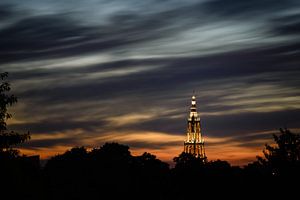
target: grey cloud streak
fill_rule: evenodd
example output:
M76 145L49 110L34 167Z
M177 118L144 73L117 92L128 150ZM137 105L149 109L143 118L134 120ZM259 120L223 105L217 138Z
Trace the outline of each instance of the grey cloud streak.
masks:
M211 13L222 16L223 17L243 17L241 16L248 17L255 17L267 14L269 15L273 13L270 12L277 12L282 10L289 9L294 6L299 5L298 1L292 0L254 0L250 1L228 0L212 0L204 3L203 8L204 6L204 9Z
M220 20L223 21L222 17L216 18L212 15L219 14L218 10L212 10L215 9L227 10L226 6L237 11L240 11L239 7L245 7L246 10L252 3L246 3L238 1L231 1L224 4L223 1L210 1L205 4L190 4L180 7L165 8L165 10L146 14L130 11L125 11L117 13L108 17L105 24L94 25L86 24L81 20L76 18L76 14L69 13L37 15L31 15L19 11L15 11L15 16L23 15L22 18L3 28L0 32L0 48L1 62L14 62L18 60L23 60L45 58L53 58L80 55L85 55L95 52L108 52L121 49L127 51L139 44L141 44L164 38L174 37L180 33L188 31L198 26L199 27L210 24L214 24ZM5 7L3 5L1 9L4 17L13 15L14 7L10 6ZM261 6L269 3L270 1L260 1L253 4L252 9L257 7L265 9L267 6ZM202 11L206 9L213 9L207 13ZM220 8L219 3L226 5ZM282 28L288 29L284 23ZM276 8L283 8L278 6L276 2ZM272 9L273 5L266 8ZM290 4L282 4L287 6ZM247 13L239 13L242 15Z
M192 92L186 89L192 87L199 89L199 111L204 113L225 112L219 116L203 116L203 126L206 133L212 136L226 136L243 132L257 131L261 129L273 128L279 124L297 126L298 118L292 118L297 116L297 110L284 112L283 111L269 112L263 115L263 105L256 103L252 106L246 103L239 105L225 105L229 102L263 98L262 93L271 98L276 97L283 98L300 94L300 90L296 89L299 84L298 77L299 72L295 66L286 64L284 60L292 60L294 56L280 56L273 66L270 58L283 50L270 50L261 52L257 51L257 57L251 52L238 54L232 53L214 57L177 59L165 61L144 60L145 64L162 64L166 66L149 72L143 72L116 78L110 78L105 82L90 81L83 85L80 84L49 89L45 88L37 91L31 90L19 94L20 98L38 100L34 108L29 108L25 113L32 111L39 113L44 110L43 105L49 106L50 110L42 114L51 116L50 112L56 111L59 116L54 116L53 120L60 116L60 112L72 119L80 118L82 114L92 116L90 112L96 108L88 107L83 110L79 108L75 113L72 108L50 109L57 104L71 104L76 102L99 101L98 106L105 109L100 111L106 113L98 118L99 121L86 122L71 122L71 127L66 120L62 125L68 127L67 129L97 126L105 126L100 121L108 117L112 117L110 113L114 113L114 115L139 112L147 112L148 107L161 107L166 110L173 109L180 109L171 115L159 115L156 119L127 126L121 129L129 129L163 131L178 134L185 132L185 115L188 110L189 99L187 95ZM260 84L275 85L281 86L274 91L249 90L248 94L246 88L253 87ZM61 125L45 121L32 126L31 129L36 130L35 126L40 123L45 125L39 131L45 130L49 131L55 126L55 131L64 130ZM243 108L254 108L259 105L262 110L252 114L239 114ZM113 64L107 63L114 68L118 68L118 63L122 66L139 64L144 61L126 61ZM239 65L246 61L253 62L267 67L253 69L253 65L244 65L243 69ZM90 69L86 68L82 73L80 69L74 71L84 76ZM91 72L105 68L105 63L103 67L91 67ZM239 113L226 114L226 112L236 108ZM228 65L220 65L223 57L227 59ZM180 101L172 102L172 97L182 97ZM233 98L237 95L243 95L231 100L226 100L227 96ZM188 63L189 69L181 68L184 63ZM181 118L170 119L174 115L181 115ZM183 87L173 87L178 84L183 84ZM198 67L199 63L209 67ZM229 64L231 56L234 64ZM114 110L116 103L119 110ZM233 59L238 56L241 61ZM288 68L291 73L285 73ZM222 93L216 92L223 89ZM245 88L245 93L240 92ZM68 74L73 72L64 72Z

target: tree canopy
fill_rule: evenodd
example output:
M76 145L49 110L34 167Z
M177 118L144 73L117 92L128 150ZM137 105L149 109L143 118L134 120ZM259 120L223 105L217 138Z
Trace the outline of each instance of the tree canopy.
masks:
M295 175L296 172L299 176L300 160L300 135L292 132L286 128L281 128L279 135L274 134L273 136L275 144L271 145L267 144L265 145L265 149L263 150L264 158L258 156L258 162L266 168L268 168L271 174L278 176L284 176Z
M16 102L17 104L17 97L12 94L9 94L10 90L11 90L10 85L9 83L4 80L8 77L8 72L3 72L5 73L0 73L1 82L0 87L0 153L3 154L7 154L13 156L17 156L19 152L15 149L13 149L14 146L18 144L22 143L29 139L30 139L30 137L29 133L22 134L12 131L7 130L7 125L6 121L11 118L12 118L12 114L8 113L8 107L13 106Z

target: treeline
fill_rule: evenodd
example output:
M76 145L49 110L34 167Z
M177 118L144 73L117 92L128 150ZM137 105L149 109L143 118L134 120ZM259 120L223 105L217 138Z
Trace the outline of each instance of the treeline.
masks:
M221 195L229 197L241 194L254 197L263 194L268 196L280 194L285 196L297 194L298 190L292 189L298 186L300 175L300 140L299 136L284 128L279 136L273 136L277 145L272 147L267 145L264 151L266 157L260 158L243 168L231 166L228 162L219 160L206 162L189 154L183 153L174 158L175 166L171 169L168 164L159 160L153 154L145 153L139 156L132 156L128 146L116 143L107 143L90 151L83 147L77 147L67 151L63 154L55 156L48 160L43 168L36 164L36 160L29 157L19 156L8 156L2 151L0 168L2 196L7 195L12 199L96 199L183 199L194 198L198 199L202 196L210 196Z

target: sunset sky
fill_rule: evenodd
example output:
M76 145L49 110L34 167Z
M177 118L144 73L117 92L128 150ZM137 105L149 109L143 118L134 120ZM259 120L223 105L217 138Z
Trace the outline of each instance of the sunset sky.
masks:
M15 117L8 121L10 129L22 132L30 131L32 137L30 141L22 145L21 152L29 155L40 154L43 159L56 154L61 153L74 146L98 147L107 142L117 142L129 145L132 153L136 155L145 151L155 154L161 159L169 162L183 150L190 101L194 89L197 99L197 104L201 119L203 136L206 142L206 153L209 160L221 159L230 161L233 165L242 165L255 160L255 156L261 153L265 143L272 142L272 133L277 133L279 128L285 126L299 132L300 121L300 0L294 0L183 0L91 0L87 1L73 0L58 1L48 0L0 0L0 72L8 71L13 93L18 97L19 102L10 110Z

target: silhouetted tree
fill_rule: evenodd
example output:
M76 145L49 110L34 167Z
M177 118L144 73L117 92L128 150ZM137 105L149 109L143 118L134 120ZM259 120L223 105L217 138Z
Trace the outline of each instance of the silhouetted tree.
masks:
M89 151L82 147L69 150L63 154L52 157L47 163L44 169L44 183L45 193L48 199L86 199L88 198L99 199L99 197L114 199L122 197L124 199L152 199L164 199L167 185L169 178L169 169L168 164L161 161L153 155L149 153L145 153L140 156L132 156L128 146L116 143L106 143L102 146Z
M129 169L131 165L132 161L132 156L129 150L128 146L116 143L106 143L99 148L93 149L89 154L90 159L92 164L92 171L96 174L101 177L106 186L116 184L122 184L123 180L128 178L129 173ZM113 179L118 179L119 181L117 182ZM93 181L98 181L97 179Z
M266 164L266 161L259 157L259 159L258 160L251 163L249 163L245 166L244 167L244 171L243 171L246 177L254 179L265 177L263 178L269 178L266 176L271 176L272 174L268 171L270 171Z
M299 160L300 156L299 152L300 146L300 138L299 134L292 133L288 128L280 129L280 135L274 134L273 137L275 143L271 145L267 143L263 151L264 157L257 156L257 161L250 163L244 167L243 175L245 176L247 185L251 186L256 184L256 191L259 193L265 193L270 199L272 195L277 197L281 195L288 199L295 196L298 190L297 185L293 184L299 179L300 175L300 162Z
M218 170L226 170L231 168L230 162L229 164L227 161L223 161L218 159L215 161L211 161L207 164L213 169Z
M170 188L174 188L171 190L174 191L172 198L179 199L186 199L187 194L190 198L196 198L197 194L197 193L193 192L204 186L204 184L202 184L204 180L205 168L205 164L204 159L198 158L193 155L193 154L183 152L178 156L173 158L174 163L175 161L175 165L174 167L171 171L171 177L170 184L171 184Z
M160 173L167 172L169 169L169 165L156 158L156 156L150 153L146 152L144 152L141 156L137 156L135 157L135 161L141 169L146 171L148 175L150 173L154 175L156 173Z
M87 174L88 166L87 168L88 162L88 153L85 147L76 147L67 151L63 154L55 156L49 159L44 168L44 177L43 177L45 193L49 199L73 199L80 195L80 191L84 190L83 186L83 182L87 182L88 172ZM78 191L79 188L83 188L82 189Z
M227 177L232 175L232 170L233 170L231 166L227 161L223 161L218 159L219 160L213 161L211 161L206 164L207 174L205 175L216 177Z
M175 169L190 169L188 170L195 169L200 169L198 168L204 166L205 162L204 162L205 160L201 158L195 157L193 154L182 152L178 157L174 157L173 160L174 161L176 165L175 164Z
M0 87L0 156L4 157L8 156L9 157L15 157L17 156L19 152L15 149L13 149L13 146L24 142L29 139L30 139L30 137L29 133L24 134L20 134L13 131L8 131L7 128L7 122L6 124L7 119L11 118L12 116L11 114L7 112L7 106L11 106L17 102L17 98L13 95L6 94L10 91L10 84L4 80L7 78L8 74L6 71L5 73L1 73L0 76L2 81Z
M67 150L64 154L60 155L57 155L49 159L45 166L45 170L52 169L57 169L63 171L63 173L66 173L82 164L82 162L86 161L87 157L88 154L86 149L83 147L76 147L69 150ZM70 168L71 166L71 170Z
M128 146L119 144L117 143L105 143L102 147L93 149L91 152L91 156L96 157L102 157L100 158L108 161L115 162L127 161L131 156L131 154Z
M264 151L263 149L264 158L258 156L258 161L262 166L266 166L274 176L291 176L300 175L300 134L292 133L288 128L280 129L280 135L273 134L275 145L266 144Z
M0 73L1 82L0 87L0 174L1 180L0 184L1 194L0 198L9 196L10 199L20 199L21 197L25 199L35 199L39 191L32 193L29 188L33 187L39 189L38 179L39 181L39 157L32 157L20 156L18 150L14 148L17 145L24 142L30 138L29 133L24 134L20 134L16 132L8 130L6 121L13 116L8 112L8 107L13 106L17 102L17 98L13 95L9 94L10 90L11 90L10 85L5 79L8 77L8 73L6 72L4 73Z
M169 178L169 165L156 158L156 156L145 151L142 155L133 157L133 161L131 166L130 173L132 185L134 185L133 190L134 197L139 200L143 195L143 199L165 199L166 194L167 190L166 190Z

